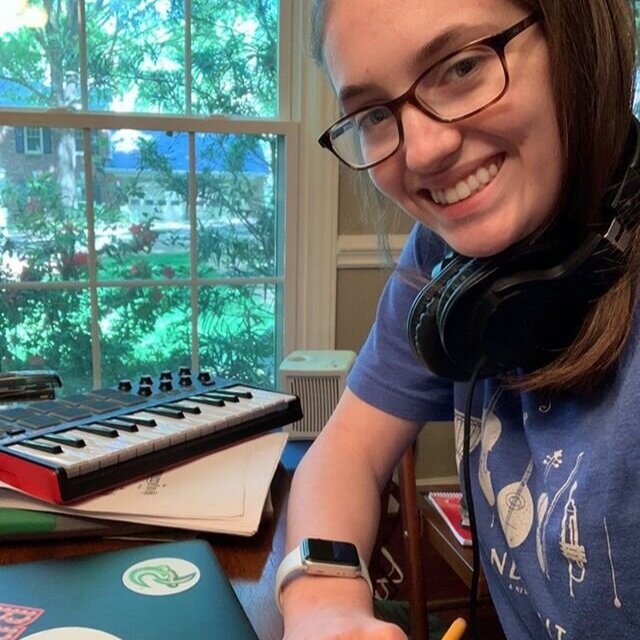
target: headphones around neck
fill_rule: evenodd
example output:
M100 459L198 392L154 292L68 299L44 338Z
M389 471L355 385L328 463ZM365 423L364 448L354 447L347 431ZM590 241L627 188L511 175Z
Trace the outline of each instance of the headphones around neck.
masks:
M471 258L450 252L433 270L432 279L419 293L410 310L407 327L412 348L432 372L439 376L456 381L468 381L480 360L485 361L479 377L488 377L520 367L527 371L533 371L555 360L574 341L590 306L612 286L623 272L632 229L638 222L635 207L625 207L638 192L640 175L640 123L634 118L631 136L631 148L620 184L607 203L610 226L605 234L592 232L579 247L568 250L566 242L547 233L538 242L523 241L494 256L486 258Z

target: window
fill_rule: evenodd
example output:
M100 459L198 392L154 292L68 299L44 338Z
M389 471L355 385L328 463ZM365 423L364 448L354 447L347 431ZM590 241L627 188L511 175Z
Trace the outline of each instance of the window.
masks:
M122 2L30 2L37 7L52 6L47 28L19 26L0 34L0 333L1 370L47 366L60 371L67 391L114 384L117 380L187 364L226 376L267 385L275 384L277 367L284 351L305 343L303 327L317 314L302 295L295 248L305 215L309 215L310 189L326 189L321 166L317 171L319 187L301 186L300 176L306 152L300 129L309 126L312 137L330 117L315 106L310 118L303 118L307 98L302 94L305 45L299 28L307 19L290 0L205 0ZM325 197L326 221L320 223L330 230L334 214ZM315 345L321 348L333 346L321 334ZM328 328L332 323L330 302L323 317ZM333 251L331 237L317 255ZM323 289L333 295L330 276Z

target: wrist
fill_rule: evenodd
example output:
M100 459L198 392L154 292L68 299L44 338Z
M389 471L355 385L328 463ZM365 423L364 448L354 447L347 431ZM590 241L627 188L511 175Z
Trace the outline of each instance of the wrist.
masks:
M283 559L277 571L274 597L279 608L282 612L282 598L284 589L293 581L299 582L303 577L317 581L330 579L355 583L359 583L359 587L356 591L361 591L364 585L369 601L373 596L373 591L366 564L361 558L355 545L347 542L306 538ZM319 589L326 588L326 581L324 585L317 584ZM306 580L305 584L313 584Z

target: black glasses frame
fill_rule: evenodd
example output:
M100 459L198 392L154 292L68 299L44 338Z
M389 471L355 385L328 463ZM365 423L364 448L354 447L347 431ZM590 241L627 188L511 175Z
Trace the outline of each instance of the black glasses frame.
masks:
M404 141L404 135L400 113L401 107L408 103L416 107L436 121L446 123L456 122L474 115L487 108L501 99L508 89L510 80L505 55L505 47L512 39L537 22L541 17L539 12L534 12L512 26L497 34L472 41L463 47L447 55L428 67L403 94L389 101L364 107L348 114L340 118L324 131L318 139L320 146L329 150L342 162L354 170L364 170L372 168L392 156L402 145ZM435 67L469 49L480 45L487 46L495 51L499 58L505 75L505 82L504 87L498 95L486 104L460 116L447 118L440 115L418 99L416 95L417 88L421 82ZM398 143L394 149L379 160L363 166L353 164L343 159L334 148L331 139L331 132L359 114L377 107L385 107L391 112L396 121L398 129Z

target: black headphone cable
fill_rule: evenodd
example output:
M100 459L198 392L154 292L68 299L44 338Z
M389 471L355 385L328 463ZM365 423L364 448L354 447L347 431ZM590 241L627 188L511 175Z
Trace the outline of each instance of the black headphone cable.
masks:
M477 640L477 609L479 574L480 567L479 562L479 554L476 521L472 495L469 458L470 454L471 428L471 418L473 394L477 381L485 363L485 358L481 358L477 363L467 385L465 401L462 463L464 494L469 517L469 521L472 537L472 574L470 590L469 612L471 636L472 640Z

